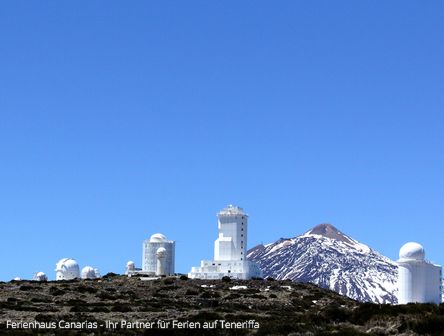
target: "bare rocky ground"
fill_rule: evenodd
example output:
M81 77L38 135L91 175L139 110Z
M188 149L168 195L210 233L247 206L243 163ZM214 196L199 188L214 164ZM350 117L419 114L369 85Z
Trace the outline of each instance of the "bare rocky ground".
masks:
M319 288L313 285L288 281L255 280L243 281L214 281L181 279L172 277L149 281L121 276L108 275L98 280L80 280L52 282L14 281L0 284L0 334L23 335L109 335L113 334L132 335L331 335L444 335L444 305L413 304L401 306L381 305L357 302L331 291ZM15 323L38 322L58 327L45 329L7 328L7 320ZM153 328L124 328L121 321L151 323ZM158 320L171 325L176 320L174 328L158 329ZM71 329L63 329L58 323L68 323ZM109 327L108 321L115 322L115 328ZM201 328L190 328L191 321ZM228 322L222 329L222 321ZM190 325L180 325L181 321ZM238 326L231 322L239 322Z

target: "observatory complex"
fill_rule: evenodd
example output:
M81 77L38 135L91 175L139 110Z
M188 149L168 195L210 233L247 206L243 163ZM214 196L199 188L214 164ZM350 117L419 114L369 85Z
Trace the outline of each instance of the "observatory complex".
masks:
M161 233L154 234L148 239L143 242L142 269L137 269L133 261L129 261L127 264L125 273L129 276L136 275L163 276L161 275L173 275L175 271L175 241L170 241Z
M95 279L100 277L100 273L96 267L95 269L90 266L85 266L80 273L80 267L76 260L69 258L62 258L56 265L56 280L70 280L78 278L85 279Z
M401 247L399 254L399 258L397 262L398 266L398 304L417 303L441 303L441 285L442 271L441 266L433 264L425 260L425 252L423 246L415 242L409 242Z
M218 212L218 237L214 244L214 260L202 260L200 267L192 267L191 272L188 274L189 278L206 279L220 279L225 276L238 279L249 279L253 277L261 277L261 272L255 263L246 260L247 248L247 229L248 215L239 207L230 205Z

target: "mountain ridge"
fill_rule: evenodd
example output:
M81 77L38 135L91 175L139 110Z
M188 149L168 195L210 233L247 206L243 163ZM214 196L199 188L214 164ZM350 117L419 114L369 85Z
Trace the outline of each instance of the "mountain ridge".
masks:
M291 238L282 238L273 243L262 245L257 245L248 251L247 258L257 263L265 276L283 280L288 279L296 281L309 282L332 290L357 300L378 303L397 303L397 288L396 284L397 276L397 267L395 262L364 244L343 233L331 224L324 223L316 226L301 235Z

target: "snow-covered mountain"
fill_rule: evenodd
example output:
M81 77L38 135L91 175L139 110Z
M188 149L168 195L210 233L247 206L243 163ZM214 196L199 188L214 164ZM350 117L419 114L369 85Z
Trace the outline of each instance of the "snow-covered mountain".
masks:
M397 266L393 261L367 246L347 236L330 224L320 224L304 234L294 238L282 239L270 244L257 246L248 251L247 258L256 262L266 277L272 277L276 279L288 279L306 282L310 282L360 301L366 301L378 303L397 303L396 294Z

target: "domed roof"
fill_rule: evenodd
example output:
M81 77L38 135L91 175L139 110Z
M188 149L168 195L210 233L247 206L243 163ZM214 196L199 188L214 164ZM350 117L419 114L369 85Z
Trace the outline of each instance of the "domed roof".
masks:
M77 278L81 277L80 276L80 272L79 265L76 260L69 258L62 258L56 265L56 280L69 280Z
M160 257L164 257L165 256L167 252L165 248L161 247L157 249L156 254L156 255Z
M167 240L167 239L164 235L160 233L155 233L157 234L153 234L150 238L150 242L166 242Z
M47 281L48 279L45 273L43 272L38 272L34 275L33 280L36 281Z
M79 268L79 266L76 260L69 258L62 258L56 265L56 271L62 271L66 269L72 269Z
M414 242L408 242L402 246L399 252L399 258L402 260L424 260L425 258L425 252L423 246L418 243Z
M134 261L128 261L127 264L127 266L134 266L135 265Z
M96 278L96 273L93 267L89 266L86 266L82 269L81 274L81 278L84 279L92 279Z

